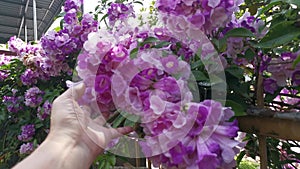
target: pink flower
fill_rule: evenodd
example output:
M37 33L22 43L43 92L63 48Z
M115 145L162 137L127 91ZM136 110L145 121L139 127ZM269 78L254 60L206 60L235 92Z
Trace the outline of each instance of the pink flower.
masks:
M220 4L221 0L208 0L208 6L212 7L210 8L215 8Z
M173 73L178 69L178 63L179 65L178 61L179 62L177 57L173 55L169 55L169 56L162 58L162 60L161 61L165 71L168 73L172 74Z
M237 125L237 121L230 122L228 121L234 113L228 108L223 109L220 103L213 101L207 100L200 103L190 103L186 105L186 112L182 113L178 111L165 112L156 120L150 123L144 124L145 133L148 135L154 134L158 137L146 137L145 142L141 142L141 146L147 157L152 160L154 166L162 165L167 168L201 168L204 166L207 168L229 168L234 166L234 157L237 152L233 149L240 143L232 138L236 137L238 129ZM171 140L168 136L175 130L171 124L178 123L176 122L182 121L178 127L185 129L182 131L183 130L178 130L176 134L178 136L173 136ZM184 135L184 130L189 135ZM160 133L164 133L164 135L156 135ZM196 113L196 117L191 114ZM187 126L192 124L191 128ZM186 116L179 117L184 114ZM172 115L170 118L168 114ZM186 115L192 115L189 117ZM197 119L195 121L191 119Z
M113 47L111 50L111 56L114 61L120 62L127 58L128 57L128 53L126 49L127 48L125 48L121 45L120 45Z
M111 85L110 79L111 78L106 75L97 75L95 79L95 90L99 93L103 93L108 90L110 89L110 83Z

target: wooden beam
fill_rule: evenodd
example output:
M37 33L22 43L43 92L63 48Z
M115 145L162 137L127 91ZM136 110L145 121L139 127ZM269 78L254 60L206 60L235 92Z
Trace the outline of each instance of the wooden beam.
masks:
M300 122L299 120L287 119L282 119L270 117L253 116L247 115L248 116L243 116L237 117L239 124L240 130L244 132L260 135L273 137L276 138L288 140L295 140L300 141Z

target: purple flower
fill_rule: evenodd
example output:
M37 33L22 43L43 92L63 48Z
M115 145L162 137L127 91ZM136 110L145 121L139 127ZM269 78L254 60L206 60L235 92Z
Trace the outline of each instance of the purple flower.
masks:
M95 79L95 90L99 93L103 93L108 90L109 90L111 82L110 81L110 77L105 75L97 75Z
M126 4L120 3L111 3L111 5L107 12L109 20L110 25L112 25L112 27L117 20L121 20L122 21L131 16L135 17L134 16L134 12L133 7L131 4L124 5Z
M74 9L77 10L80 8L83 3L83 0L66 0L64 6L64 11L67 12L70 10Z
M291 68L292 66L292 62L288 62L281 59L283 58L272 58L269 65L268 66L267 71L271 73L272 74L271 78L277 81L277 85L282 86L286 86L287 79L291 78L293 72Z
M173 74L171 73L176 73L176 70L178 70L179 62L178 64L178 59L177 57L173 55L169 55L169 56L162 58L162 60L161 61L164 67L164 70L168 73Z
M128 58L128 52L126 48L121 45L120 45L113 47L110 52L110 56L111 56L113 61L120 62L127 58Z
M57 37L56 35L55 42L55 43L57 47L61 47L67 43L68 43L70 39L69 34L61 32Z
M86 13L88 14L84 14L81 22L82 28L87 32L91 32L86 30L92 29L90 30L92 31L97 31L98 27L98 23L95 19L94 21L93 15Z
M33 71L30 69L26 69L24 73L22 74L20 78L23 84L25 85L29 85L36 84L37 82L38 75L37 72Z
M262 72L266 70L267 70L268 66L268 65L272 59L272 58L266 55L262 55L262 53L258 53L258 56L261 57L262 62L261 63L260 68L260 72Z
M19 150L20 154L31 154L29 153L33 152L34 148L33 145L34 144L30 142L28 143L24 143L21 145Z
M274 93L278 88L278 86L275 80L270 78L267 78L266 80L265 78L263 83L264 91L265 91L271 94L275 94Z
M161 13L164 17L166 13L169 16L165 16L172 20L176 16L182 16L187 19L192 24L187 27L192 27L195 29L201 30L209 34L213 31L217 29L224 26L229 22L232 15L238 8L240 4L237 0L231 0L230 2L226 0L204 0L200 1L196 0L160 0L156 1L156 5L160 13Z
M64 19L65 23L69 25L73 25L77 24L78 21L77 18L76 10L74 9L70 10L69 10L64 17Z
M51 109L52 107L51 103L47 100L43 105L42 107L38 107L38 111L37 116L39 119L43 121L44 120L48 117L49 117L51 113Z
M3 102L6 106L8 111L14 113L16 113L24 108L22 106L21 103L23 102L24 98L20 96L16 97L18 96L12 95L14 96L3 96Z
M14 56L7 56L3 54L0 54L0 66L9 64L10 63L12 59L16 59L18 57Z
M177 0L159 0L156 2L156 6L157 6L159 10L163 11L168 12L175 9L177 4L181 1Z
M23 50L25 48L26 44L27 43L25 43L20 39L15 36L13 36L13 38L12 36L8 42L8 44L9 50L18 54L21 54L21 50Z
M37 87L33 87L29 89L28 89L25 94L25 105L31 107L35 107L39 106L43 99L42 96L45 93L42 91Z
M147 157L152 160L154 166L162 165L166 168L208 168L212 169L219 168L232 168L234 165L234 156L238 153L235 149L240 143L232 138L237 137L238 128L236 120L232 122L228 121L234 113L230 109L226 108L224 109L220 103L211 100L207 100L200 103L190 103L184 106L186 110L185 114L190 114L197 113L196 121L194 123L190 121L196 117L184 117L187 121L179 128L185 129L187 125L192 124L192 128L188 131L184 131L189 135L182 137L178 132L182 132L185 130L177 131L176 135L180 137L174 137L169 140L159 140L164 137L156 140L156 137L148 137L152 134L164 133L166 136L170 130L170 126L174 125L174 119L177 119L179 114L172 111L168 112L164 112L164 114L154 121L144 125L145 132L147 136L145 142L141 142L141 146ZM164 147L165 151L155 156L152 155L159 149ZM158 128L160 130L153 130Z
M298 98L293 97L293 96L298 94L299 93L298 91L293 89L289 89L283 88L280 92L280 94L285 94L283 95L278 95L274 100L274 101L281 102L282 102L289 105L294 105L300 102L300 99ZM295 109L293 109L296 111L299 111ZM289 95L291 96L288 96Z
M297 55L293 53L289 52L284 52L280 54L282 55L281 56L282 60L286 61L287 60L292 60L296 59Z
M198 27L202 27L200 26L204 25L205 21L205 17L202 15L203 14L199 12L195 14L189 18L188 19L192 24Z
M300 70L296 70L298 71L293 72L292 77L292 81L295 86L299 86L300 84Z
M27 124L29 125L25 125L21 127L22 132L20 133L22 134L18 135L18 140L23 141L28 141L32 139L35 133L35 128L34 124Z
M4 81L9 75L9 74L5 72L7 71L2 71L1 69L0 74L0 81Z
M157 93L158 96L162 98L162 99L170 102L175 103L179 102L181 99L181 91L179 87L175 78L168 76L170 77L164 77L160 79L151 86L155 89L156 89Z

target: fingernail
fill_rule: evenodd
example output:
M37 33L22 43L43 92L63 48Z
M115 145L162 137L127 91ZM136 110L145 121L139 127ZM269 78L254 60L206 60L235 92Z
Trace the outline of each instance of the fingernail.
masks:
M83 83L83 81L75 82L73 82L69 80L67 80L66 83L67 87L69 88L77 86Z

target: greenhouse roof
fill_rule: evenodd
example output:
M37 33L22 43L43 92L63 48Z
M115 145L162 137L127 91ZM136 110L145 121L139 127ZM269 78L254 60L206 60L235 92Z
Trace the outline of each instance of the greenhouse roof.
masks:
M59 13L64 2L63 0L0 0L0 43L6 43L11 36L16 36L26 41L31 41L40 38L47 30L50 27L54 20L54 17ZM27 31L24 30L27 26Z

